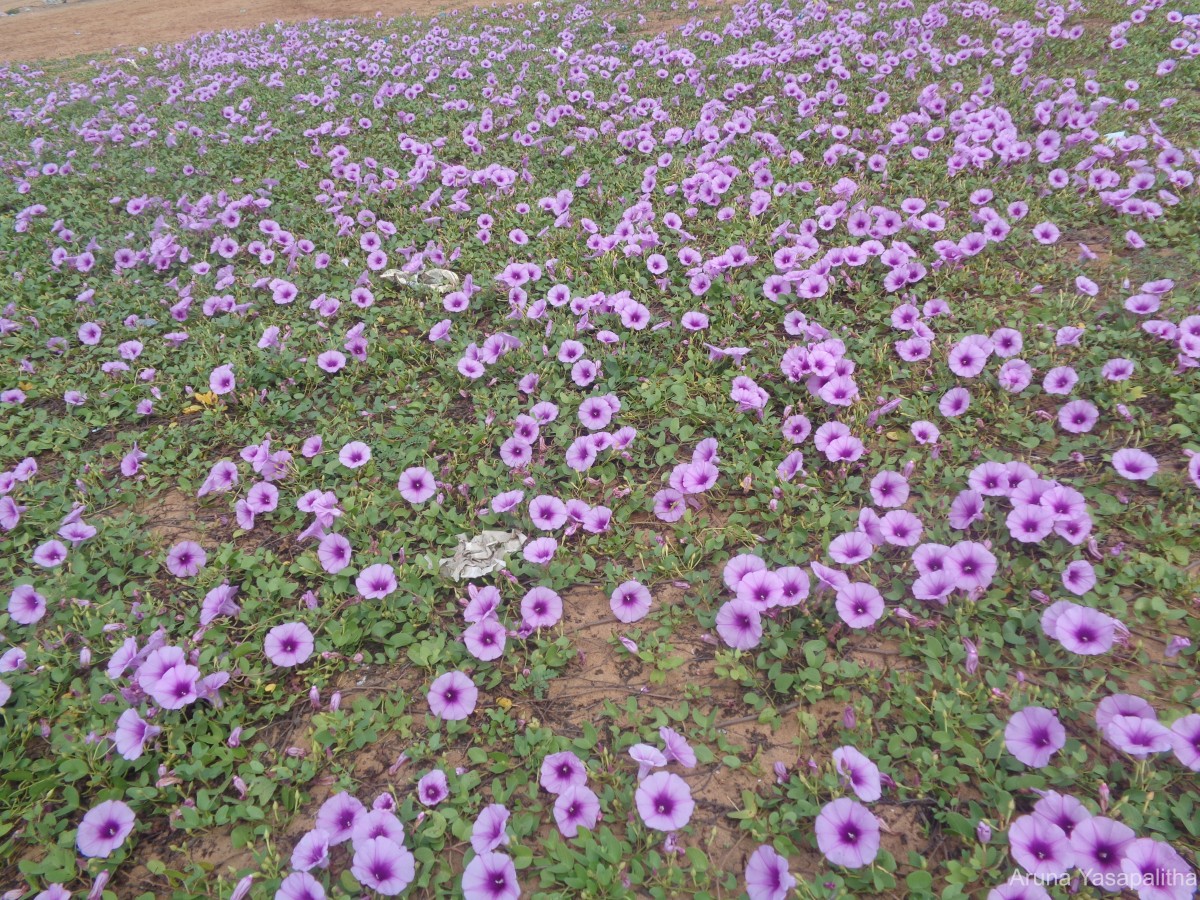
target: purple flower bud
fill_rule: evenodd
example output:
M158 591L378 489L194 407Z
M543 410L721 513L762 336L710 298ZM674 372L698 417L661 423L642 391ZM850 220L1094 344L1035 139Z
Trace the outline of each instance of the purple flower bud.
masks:
M319 600L315 592L310 589L303 594L302 599L307 609L314 610L319 607Z
M395 762L388 770L388 775L394 775L408 760L407 752L402 752L397 758Z
M320 691L315 685L310 688L309 695L310 706L315 710L320 710Z
M843 712L842 720L844 729L853 730L857 725L856 714L853 706L846 706Z
M234 890L230 896L230 900L243 900L249 893L254 875L248 875L239 881Z
M1098 791L1099 803L1102 815L1106 813L1108 809L1111 796L1110 789L1106 782L1101 782Z
M1171 658L1176 656L1183 650L1191 646L1191 640L1185 637L1173 636L1168 644L1164 653L1164 657Z
M974 642L965 638L962 641L966 653L965 668L968 675L974 675L978 668L979 662L978 650Z
M330 711L335 712L340 709L341 696L340 691L333 693L330 698L329 705Z
M232 748L236 748L240 746L240 738L242 730L242 726L236 726L231 732L226 742L228 747Z
M84 646L80 651L79 658L79 663L81 667L86 668L90 666L92 657L92 653L89 647Z
M247 792L247 786L243 779L238 776L234 776L232 782L239 795L239 799L244 799Z
M783 784L787 782L789 775L787 766L782 762L778 761L774 763L774 771L776 778L777 784Z
M100 900L103 894L105 888L111 877L111 871L105 870L97 874L88 895L88 900Z
M986 822L981 820L977 825L976 830L976 834L977 838L981 844L986 844L990 841L992 834L992 830Z

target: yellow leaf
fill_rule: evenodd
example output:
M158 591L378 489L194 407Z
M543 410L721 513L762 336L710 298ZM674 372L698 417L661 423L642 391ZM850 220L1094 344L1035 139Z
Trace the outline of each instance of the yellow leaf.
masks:
M886 438L890 441L896 441L900 439L901 435L899 432L894 431L890 431L885 434Z
M18 385L19 388L24 391L29 391L33 390L34 386L32 383L26 382L19 382Z
M210 391L211 392L197 393L193 395L196 401L206 407L210 407L215 405L217 401L217 395Z
M183 414L191 414L195 413L202 412L204 408L198 405L189 405L183 409Z
M264 690L265 692L270 693L274 691L276 687L276 684L273 683L265 685Z
M513 702L508 698L502 697L497 700L497 705L501 708L505 710L509 710L513 706Z

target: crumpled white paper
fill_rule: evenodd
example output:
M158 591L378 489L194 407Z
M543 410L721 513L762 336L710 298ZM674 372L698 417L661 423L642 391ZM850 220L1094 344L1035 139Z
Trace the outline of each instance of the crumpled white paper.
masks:
M494 530L486 530L471 538L464 534L457 534L458 546L453 557L439 559L439 569L442 574L456 581L478 578L506 567L506 560L508 556L521 550L528 540L527 536L518 532Z
M407 273L397 269L388 269L379 276L403 288L443 295L458 289L461 285L461 279L455 272L446 269L433 268L411 273Z

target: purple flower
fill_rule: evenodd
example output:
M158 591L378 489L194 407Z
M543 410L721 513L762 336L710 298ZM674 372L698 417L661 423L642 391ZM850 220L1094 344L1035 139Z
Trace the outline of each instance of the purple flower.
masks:
M506 826L509 816L508 810L502 804L494 803L484 808L477 817L472 827L471 842L473 848L477 854L487 853L509 843L509 838L506 832Z
M292 622L276 626L268 632L264 641L264 651L269 660L276 666L291 667L302 664L310 657L314 649L315 643L312 633L304 623Z
M522 622L529 627L535 629L554 626L561 620L563 609L561 597L555 591L543 586L537 586L529 590L521 602Z
M1049 245L1056 243L1060 235L1060 231L1057 226L1050 222L1041 222L1033 227L1031 231L1035 240L1042 244Z
M392 566L388 564L378 563L367 567L360 572L355 582L356 588L365 599L381 599L386 597L396 590L398 583Z
M860 868L873 862L878 853L880 844L880 831L878 821L865 806L848 798L838 798L825 805L817 817L815 828L819 848L830 863L848 868Z
M826 458L831 462L855 462L865 453L865 446L858 438L848 434L832 440L825 449Z
M983 369L992 351L991 341L979 335L974 335L966 337L952 348L948 357L948 365L952 372L959 377L972 378L978 375Z
M337 574L349 565L352 557L352 548L348 539L338 533L328 533L321 539L317 551L318 559L324 570L330 574Z
M1075 400L1066 404L1059 410L1058 421L1063 430L1075 434L1090 432L1100 417L1095 405L1085 400Z
M352 862L351 873L363 886L385 896L395 896L403 892L415 878L415 859L412 853L389 839L380 837L367 840L356 846Z
M256 514L271 512L277 508L279 494L278 490L273 484L264 481L253 484L247 493L246 502L249 508Z
M1032 367L1022 359L1011 359L1002 365L997 374L998 382L1002 388L1011 393L1020 393L1031 383L1033 374Z
M474 709L478 698L478 690L469 676L459 671L451 671L440 676L431 684L427 699L431 712L439 718L450 721L465 720Z
M986 900L1052 900L1051 896L1045 889L1022 873L1013 875L1008 882L995 888L988 893Z
M464 900L518 900L521 892L517 879L515 866L510 857L498 852L489 852L477 855L465 868L461 883Z
M1140 481L1149 479L1158 471L1158 461L1150 454L1138 449L1127 448L1115 452L1112 458L1112 464L1117 473L1126 479Z
M635 802L642 821L651 829L666 832L675 832L688 824L695 806L690 789L685 781L673 773L660 771L650 775L640 783L635 794Z
M352 844L357 847L361 842L377 838L385 838L399 845L403 843L405 834L403 825L390 809L381 807L377 799L371 810L360 816L354 827L351 838ZM381 797L390 797L390 795L381 795Z
M1127 380L1132 376L1135 366L1134 362L1128 359L1122 358L1115 358L1107 361L1102 368L1101 373L1106 380L1113 381L1122 381Z
M1130 842L1125 848L1125 854L1121 864L1123 875L1122 886L1137 890L1140 900L1189 900L1194 896L1196 881L1195 872L1169 844L1149 838L1141 838Z
M781 607L790 607L798 605L808 597L810 589L810 581L807 573L801 567L789 566L775 570L775 575L779 579L781 587L781 594L775 605Z
M581 760L572 751L562 751L544 756L541 766L539 783L544 790L554 794L560 794L572 786L585 784L587 780L586 770Z
M397 486L402 498L413 504L420 504L433 497L437 489L435 478L432 473L426 467L411 467L406 469L401 474Z
M449 787L446 773L440 769L434 769L420 779L417 788L418 798L422 804L432 807L444 800L449 794Z
M1053 635L1068 651L1081 655L1098 655L1108 651L1114 642L1117 620L1099 611L1075 604L1067 603L1065 609L1061 609L1053 623Z
M1078 381L1078 376L1072 367L1066 366L1054 368L1048 371L1043 380L1043 388L1049 395L1068 395Z
M636 581L626 581L618 586L610 596L610 607L618 620L625 623L637 622L649 612L652 602L650 590Z
M923 530L923 526L920 519L911 513L904 510L892 510L882 517L880 521L880 530L883 537L886 542L893 545L907 547L915 546L920 540Z
M329 865L329 834L319 829L315 829L306 833L299 841L294 849L290 860L292 868L302 872L307 872L314 868L323 868Z
M1089 883L1099 887L1115 888L1118 884L1118 875L1122 872L1121 865L1127 848L1135 838L1135 831L1122 823L1105 817L1097 816L1086 818L1075 825L1069 837L1076 865Z
M835 749L832 754L836 770L848 783L860 800L868 803L879 799L882 794L879 768L867 757L852 746L844 746Z
M226 364L213 369L210 375L209 382L210 390L218 396L230 393L235 389L236 383L232 365Z
M664 742L664 755L668 761L675 761L687 768L691 768L696 765L697 759L693 750L685 738L675 731L667 726L662 726L659 730L660 739Z
M1073 594L1081 596L1087 593L1095 585L1097 580L1093 566L1085 560L1077 560L1070 563L1064 570L1061 577L1064 587Z
M1073 796L1061 794L1055 791L1051 791L1044 794L1034 806L1033 813L1060 827L1069 838L1077 825L1091 817L1091 814L1083 804Z
M366 813L364 805L354 796L346 792L340 792L331 796L322 804L317 813L315 825L316 829L326 835L330 845L336 845L351 839L353 832L359 821Z
M939 402L939 410L943 416L950 417L962 416L970 406L971 394L964 388L959 387L948 390Z
M524 497L524 493L521 489L502 493L493 498L491 502L491 508L493 512L500 513L508 512L514 509L520 504Z
M750 649L758 645L762 637L761 617L758 606L751 602L740 599L734 599L724 603L717 612L715 622L716 630L724 642L732 648L742 650Z
M1200 771L1200 714L1189 714L1178 719L1170 726L1170 737L1175 755L1181 764L1193 771Z
M119 754L126 760L136 760L143 754L146 743L150 742L163 730L144 721L135 709L131 708L124 711L118 719L115 731L112 738Z
M882 617L885 605L883 598L879 591L871 585L864 582L853 582L837 590L836 607L842 620L852 628L866 628L871 626Z
M585 785L570 785L556 798L553 811L555 820L562 835L567 838L577 837L579 827L593 829L598 821L601 807L599 797Z
M360 441L352 441L343 446L339 453L339 460L344 467L354 470L361 467L370 461L372 454L368 445Z
M761 845L750 855L745 872L746 888L749 900L785 900L797 883L796 879L789 873L787 860L768 845Z
M1103 731L1118 716L1130 716L1147 718L1157 720L1157 715L1152 705L1144 699L1135 695L1127 694L1117 694L1104 698L1097 706L1095 716L1097 728Z
M228 460L221 460L214 465L197 493L197 497L202 497L211 492L224 492L230 490L238 481L238 472L236 464Z
M1052 511L1040 505L1019 504L1007 516L1006 523L1010 534L1015 540L1025 543L1034 543L1039 542L1052 532L1056 518Z
M526 560L536 565L548 565L553 558L558 546L554 538L542 537L529 542L523 550L523 555Z
M30 584L23 584L15 587L11 593L7 609L12 621L22 625L30 625L36 623L46 614L46 601Z
M603 429L608 425L612 418L614 411L608 401L603 397L589 397L583 401L579 409L579 419L586 429L593 430Z
M566 506L559 498L549 495L539 495L529 502L529 514L534 526L541 530L548 531L557 530L567 523L568 516Z
M328 350L318 355L316 360L317 366L327 373L332 374L337 372L344 368L346 364L346 358L344 354L336 350Z
M62 564L67 558L67 550L64 544L56 540L50 540L38 546L32 554L32 561L36 564L45 568L55 568Z
M1116 715L1103 728L1104 739L1119 750L1139 759L1145 758L1151 754L1167 752L1173 749L1172 733L1154 718L1139 716Z
M1074 852L1066 835L1061 828L1038 815L1027 815L1017 818L1010 826L1008 836L1012 855L1015 861L1032 875L1048 878L1057 878L1066 874L1075 864Z
M959 493L951 504L949 520L951 527L960 530L965 530L973 523L983 518L985 502L982 493L972 490L967 490Z
M326 896L324 888L320 882L306 871L297 871L290 874L283 879L275 895L275 900L323 900Z
M1005 741L1007 749L1020 761L1026 765L1036 768L1046 767L1053 755L1066 744L1066 731L1053 711L1042 707L1029 706L1014 714L1005 728Z
M727 588L736 593L742 579L746 577L753 572L766 570L766 562L760 557L754 554L744 553L733 556L728 560L723 568L722 577Z
M136 819L134 812L127 804L118 800L108 800L100 803L90 809L84 816L77 830L76 845L80 853L85 857L100 858L107 858L122 845L133 829Z
M487 618L470 625L464 632L463 639L466 647L473 657L482 661L492 661L503 655L506 642L506 629L497 619Z
M638 781L644 780L653 768L665 766L668 761L665 755L658 749L648 744L640 743L634 745L629 752L631 757L639 764Z
M169 572L178 578L193 577L203 568L207 561L206 553L200 545L192 541L183 541L173 546L168 552L166 560L166 565Z
M747 601L763 611L777 605L783 594L783 585L777 574L765 569L746 573L738 582L736 592L738 599Z
M875 475L870 484L870 491L874 504L886 508L902 506L907 500L909 495L909 487L907 479L901 473L885 470Z

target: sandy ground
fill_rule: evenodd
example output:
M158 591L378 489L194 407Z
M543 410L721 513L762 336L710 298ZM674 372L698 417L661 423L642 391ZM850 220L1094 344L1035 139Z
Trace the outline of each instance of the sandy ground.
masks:
M123 47L149 46L155 43L179 41L204 31L250 28L273 21L302 21L314 18L342 18L373 17L377 11L389 17L405 14L430 15L450 8L477 5L450 0L174 0L77 0L64 4L31 9L12 15L0 15L0 63L66 58ZM41 4L42 0L0 0L0 12Z

